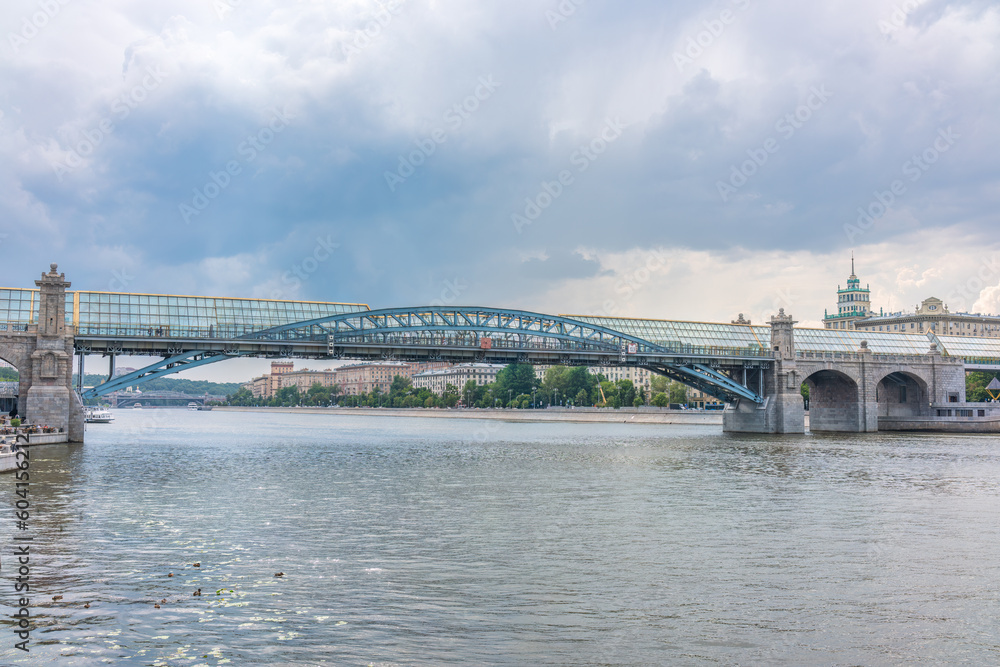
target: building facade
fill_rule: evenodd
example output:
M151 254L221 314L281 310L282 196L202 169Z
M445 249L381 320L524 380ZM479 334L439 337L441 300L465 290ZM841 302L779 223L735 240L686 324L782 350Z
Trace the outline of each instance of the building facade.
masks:
M932 297L923 301L914 313L896 313L874 316L862 321L855 323L855 329L865 331L887 331L917 334L925 334L929 331L939 335L990 337L1000 337L1000 316L963 313L951 313L945 303L940 299Z
M506 365L498 364L468 363L453 366L444 369L430 370L416 373L412 376L413 386L417 388L425 388L438 395L442 395L450 383L460 392L469 380L474 381L478 385L483 385L495 382L497 375Z
M397 376L411 378L414 372L412 365L406 362L383 362L352 364L339 367L335 372L335 381L344 395L355 395L369 393L377 388L383 393L388 392L393 380Z
M870 290L868 285L862 289L860 285L860 281L855 273L853 256L852 259L852 270L845 289L841 289L839 285L837 294L838 300L837 313L831 313L825 310L823 322L825 328L832 329L853 330L858 322L871 316Z

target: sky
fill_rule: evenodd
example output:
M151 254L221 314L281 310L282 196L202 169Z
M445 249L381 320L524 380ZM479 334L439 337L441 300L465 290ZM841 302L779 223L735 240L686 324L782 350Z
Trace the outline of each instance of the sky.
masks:
M434 304L503 306L543 312L729 322L740 314L761 323L782 307L806 326L817 326L850 272L851 253L876 309L910 310L929 295L944 299L953 310L1000 313L1000 113L1000 7L983 0L844 0L834 3L751 0L696 2L569 0L353 0L336 2L71 0L7 0L0 15L0 243L4 286L27 287L54 261L78 289L361 302L374 308ZM256 361L215 365L187 376L243 380L267 365Z

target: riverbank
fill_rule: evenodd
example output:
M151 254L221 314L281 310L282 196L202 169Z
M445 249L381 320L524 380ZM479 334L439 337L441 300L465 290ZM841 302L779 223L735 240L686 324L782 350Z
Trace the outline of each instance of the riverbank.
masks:
M374 416L467 419L476 419L529 422L616 423L677 424L722 426L722 411L676 410L642 408L638 409L556 408L533 410L509 409L444 409L428 408L422 409L390 408L262 407L218 406L214 410L232 412L257 412L313 414L369 415Z

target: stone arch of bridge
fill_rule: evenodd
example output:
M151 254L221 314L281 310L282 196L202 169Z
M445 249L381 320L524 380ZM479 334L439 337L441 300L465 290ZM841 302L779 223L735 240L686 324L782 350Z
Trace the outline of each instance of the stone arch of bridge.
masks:
M895 370L884 374L876 383L876 396L878 404L878 416L883 417L908 416L920 416L927 412L930 401L929 397L928 382L917 374L903 370Z
M16 407L19 414L23 414L27 392L31 384L31 365L30 350L21 342L0 342L0 359L11 365L18 372L19 378L17 397L0 397L0 411L5 413Z
M819 432L856 432L860 430L861 422L860 388L858 382L848 374L839 370L825 368L813 372L804 378L804 382L809 386L809 409L810 431Z

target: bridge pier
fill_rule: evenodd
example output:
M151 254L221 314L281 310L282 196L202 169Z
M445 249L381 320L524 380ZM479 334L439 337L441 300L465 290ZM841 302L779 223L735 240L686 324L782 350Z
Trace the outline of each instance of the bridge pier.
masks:
M52 264L50 272L34 282L39 288L38 320L33 332L29 329L19 342L20 365L19 414L30 423L55 427L62 430L69 442L82 442L84 438L84 414L82 402L72 386L73 332L66 329L65 320L66 289L70 286L64 275L56 273L57 264Z
M771 318L771 345L775 360L765 376L764 389L765 403L757 404L747 400L742 400L729 404L723 412L723 432L771 433L776 434L804 434L805 413L801 389L802 377L797 365L794 347L794 320L781 309L778 315Z

